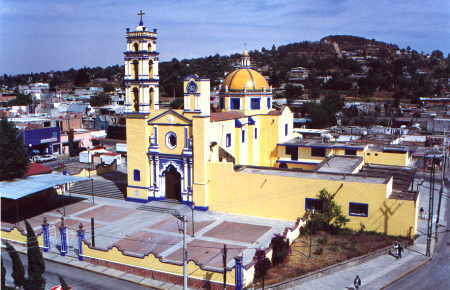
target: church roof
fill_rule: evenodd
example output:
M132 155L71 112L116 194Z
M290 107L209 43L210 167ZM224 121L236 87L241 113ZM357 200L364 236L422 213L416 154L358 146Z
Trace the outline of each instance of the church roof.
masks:
M269 86L265 78L258 72L252 69L248 68L240 68L228 74L223 83L228 89L230 91L258 91L269 90Z
M219 112L211 113L211 117L210 117L212 122L217 122L221 121L237 119L245 117L245 116L246 115L239 111L230 111L226 112Z

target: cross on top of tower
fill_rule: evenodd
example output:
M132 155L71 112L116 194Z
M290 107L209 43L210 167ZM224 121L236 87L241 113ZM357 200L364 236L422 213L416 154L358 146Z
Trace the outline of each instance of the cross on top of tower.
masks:
M137 15L141 17L140 18L139 26L143 26L143 15L145 15L145 11L144 13L141 9Z

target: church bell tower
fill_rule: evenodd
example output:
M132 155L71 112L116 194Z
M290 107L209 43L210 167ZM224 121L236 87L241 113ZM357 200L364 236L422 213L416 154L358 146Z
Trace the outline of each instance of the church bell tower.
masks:
M125 71L124 81L126 96L126 112L132 112L147 113L153 110L159 109L159 77L158 68L159 54L156 50L157 30L149 31L143 23L143 15L145 14L142 10L136 15L140 16L140 22L133 32L128 27L126 30L127 48L124 53Z

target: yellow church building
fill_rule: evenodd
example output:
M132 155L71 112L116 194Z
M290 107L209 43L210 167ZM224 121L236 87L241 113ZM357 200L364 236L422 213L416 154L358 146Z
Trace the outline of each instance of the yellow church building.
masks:
M364 157L369 151L368 147L327 149L319 156L313 156L311 147L296 141L300 136L293 131L293 114L288 107L276 111L272 106L272 89L264 77L253 67L247 50L242 55L239 67L226 76L219 94L219 112L211 112L210 95L210 81L195 75L184 78L184 106L183 110L159 109L159 88L157 40L157 30L148 31L141 21L134 31L126 30L127 48L124 54L127 116L126 125L128 156L128 174L127 201L148 202L159 200L175 200L193 207L197 210L209 210L227 213L294 221L315 206L314 201L319 191L324 188L331 192L337 192L336 199L350 219L348 226L355 229L364 228L389 234L408 236L415 234L417 211L417 193L398 186L394 176L379 176L366 169L372 159ZM399 170L409 171L402 155L398 164ZM300 160L293 160L294 151L303 156Z

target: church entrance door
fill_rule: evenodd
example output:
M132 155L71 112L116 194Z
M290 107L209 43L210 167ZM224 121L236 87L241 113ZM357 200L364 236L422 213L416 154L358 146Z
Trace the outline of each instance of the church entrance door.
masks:
M166 199L174 199L180 201L181 201L181 176L178 172L174 166L171 165L166 169L165 174L165 195Z

